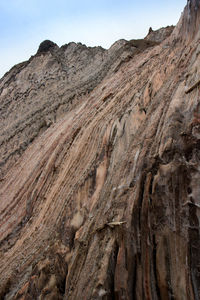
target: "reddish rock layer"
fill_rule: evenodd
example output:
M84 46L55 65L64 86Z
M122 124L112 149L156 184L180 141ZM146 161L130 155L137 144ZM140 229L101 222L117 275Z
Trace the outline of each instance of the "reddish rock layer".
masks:
M143 299L147 300L170 299L189 299L196 300L200 298L199 212L200 204L200 122L199 87L200 71L199 32L196 28L189 43L180 38L188 27L185 12L171 36L158 45L144 41L118 41L107 51L100 48L90 48L74 43L59 48L55 45L33 57L27 62L15 67L1 79L1 141L2 175L0 185L0 299ZM189 1L198 6L198 12L193 17L197 23L199 14L199 1Z

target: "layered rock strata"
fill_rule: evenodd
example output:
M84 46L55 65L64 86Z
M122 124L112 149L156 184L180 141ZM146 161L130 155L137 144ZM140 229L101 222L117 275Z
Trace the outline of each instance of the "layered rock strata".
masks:
M72 43L60 48L54 44L43 44L37 54L28 61L15 67L2 78L0 83L1 135L0 228L0 299L136 299L155 300L162 299L200 299L200 241L199 237L200 197L200 125L199 82L200 76L199 1L188 1L181 19L171 35L160 43L145 41L118 41L108 51L101 48L88 48L84 45ZM199 25L191 28L187 13L190 9L192 22Z

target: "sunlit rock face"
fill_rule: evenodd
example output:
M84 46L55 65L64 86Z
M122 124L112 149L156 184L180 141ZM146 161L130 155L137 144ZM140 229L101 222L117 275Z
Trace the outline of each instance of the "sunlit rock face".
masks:
M183 43L188 43L192 41L195 37L196 36L197 40L200 36L199 30L200 18L200 1L198 0L187 0L187 4L182 15L182 18L181 18L177 27L178 27L178 31L179 39L181 39L185 42Z
M100 47L90 48L80 44L71 43L60 48L49 40L45 42L35 56L31 57L29 61L13 67L0 81L0 138L1 170L0 195L0 299L133 299L140 300L179 299L196 300L200 298L200 249L199 229L200 207L200 124L199 84L200 76L199 1L190 1L186 7L180 21L171 34L162 41L148 40L130 41L120 40L107 50ZM191 13L190 20L199 26L192 26L186 22L189 6Z

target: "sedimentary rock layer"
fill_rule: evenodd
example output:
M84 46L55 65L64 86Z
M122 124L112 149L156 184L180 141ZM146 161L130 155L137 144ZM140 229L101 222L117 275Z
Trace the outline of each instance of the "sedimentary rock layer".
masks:
M5 299L148 299L191 299L196 300L200 298L199 212L200 204L200 118L199 89L200 69L199 26L191 29L186 12L190 9L193 22L199 23L199 1L189 1L179 24L170 36L160 43L143 40L137 41L118 41L108 50L92 48L73 43L60 48L54 44L43 45L35 56L28 61L15 67L2 78L0 83L1 135L0 230L0 298ZM184 39L184 29L186 35L191 31L191 38Z

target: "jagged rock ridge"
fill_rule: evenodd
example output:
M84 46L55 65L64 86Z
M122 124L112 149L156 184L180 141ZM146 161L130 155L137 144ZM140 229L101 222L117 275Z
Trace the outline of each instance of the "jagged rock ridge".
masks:
M149 32L147 36L144 38L147 40L158 42L162 42L171 35L171 34L175 27L173 26L166 26L168 27L164 27L154 31L151 26L149 29Z
M1 158L0 162L2 177L4 172L18 159L31 142L52 124L58 120L77 105L85 95L91 91L107 76L118 69L121 65L129 60L136 54L156 44L156 42L143 40L131 41L120 40L113 45L108 51L100 47L89 48L81 44L71 43L60 48L54 43L50 41L45 41L40 45L36 56L31 57L29 61L20 64L15 67L1 79L0 86L0 101L1 105L0 110L1 114L0 119L1 136L0 137L0 150Z
M0 295L2 299L165 299L200 299L199 210L200 149L199 60L199 26L190 24L199 24L199 1L189 0L180 21L171 34L162 41L118 41L108 50L100 48L88 48L84 45L71 43L60 48L49 42L30 60L15 67L2 78L0 84L1 133L0 232ZM163 37L163 33L158 32L158 36Z

